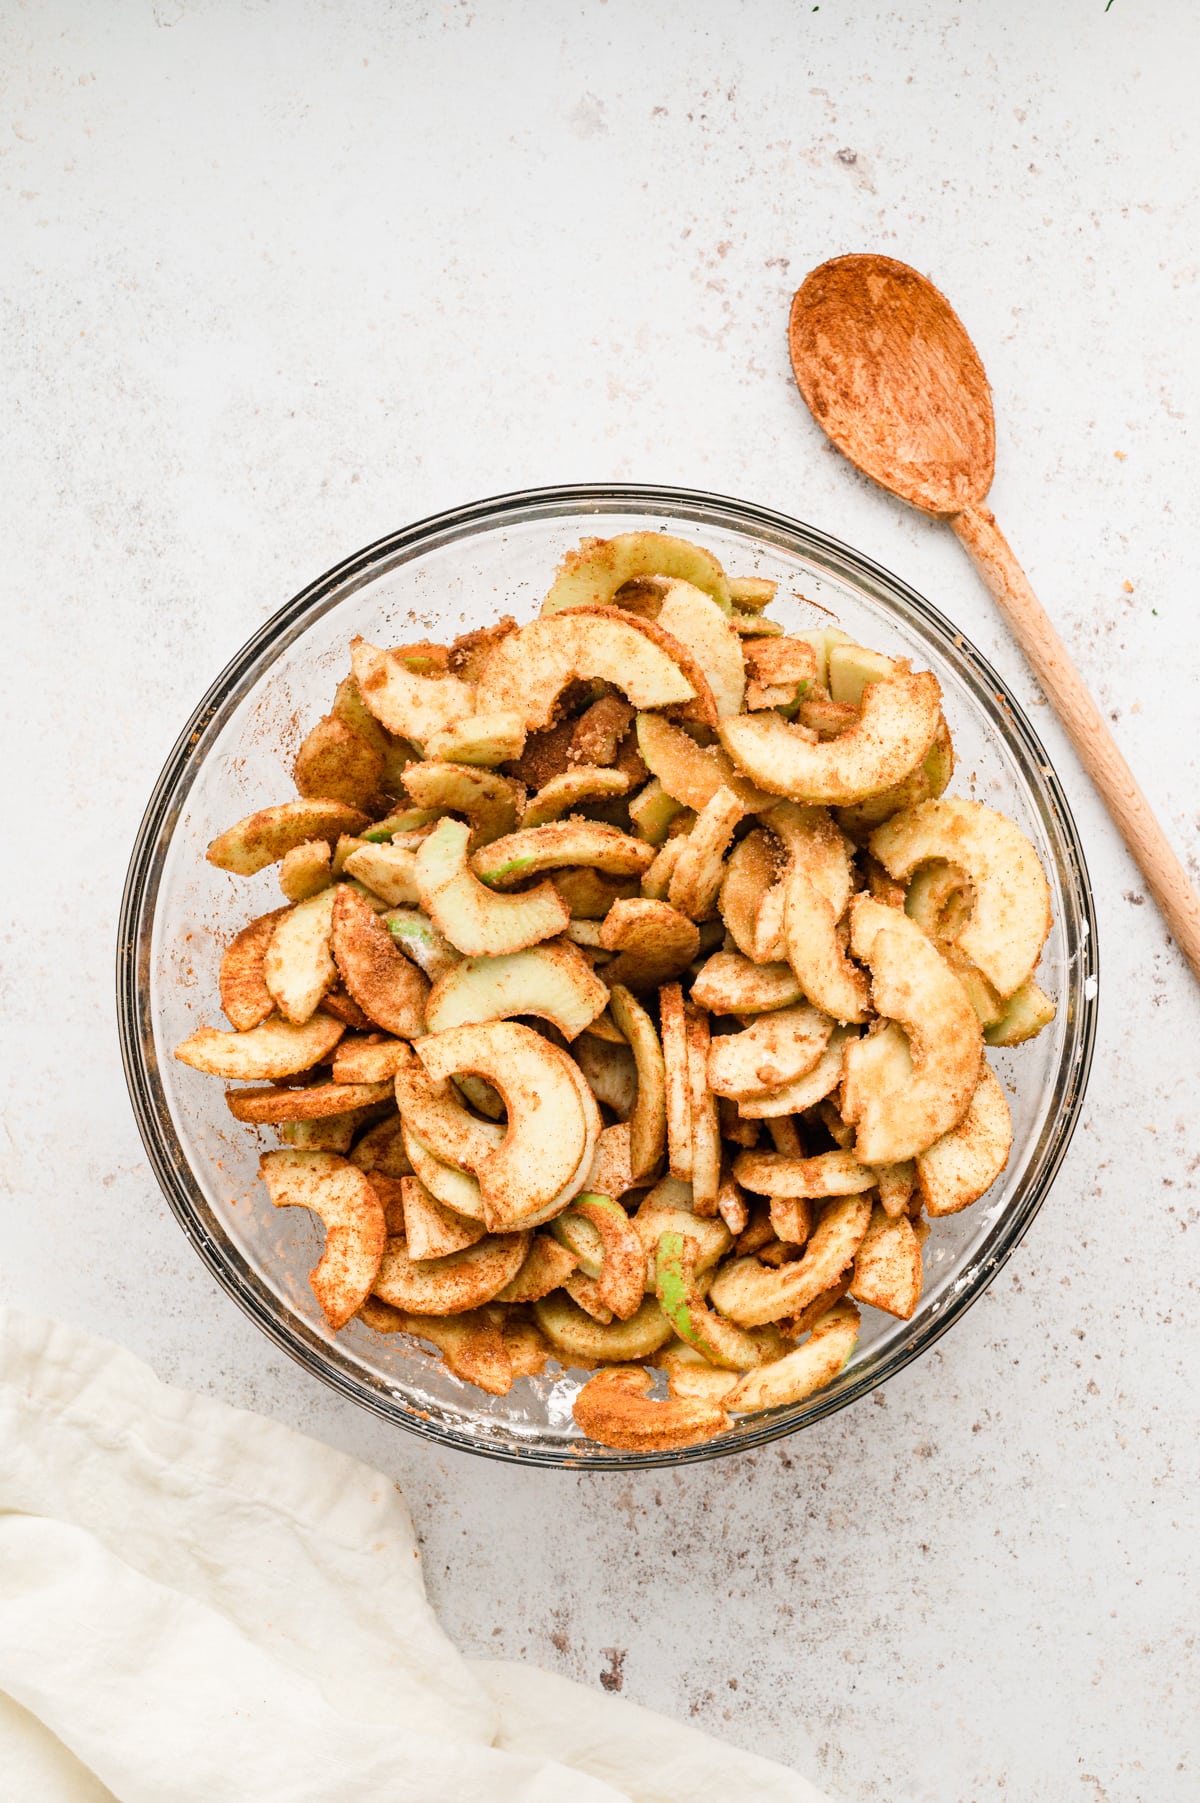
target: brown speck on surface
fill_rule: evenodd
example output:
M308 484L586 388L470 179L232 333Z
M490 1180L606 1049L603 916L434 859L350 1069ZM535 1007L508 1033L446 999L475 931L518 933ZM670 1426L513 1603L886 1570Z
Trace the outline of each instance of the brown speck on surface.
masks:
M624 1663L627 1656L627 1650L611 1646L600 1649L609 1662L608 1669L600 1672L600 1683L607 1692L621 1692L624 1684Z

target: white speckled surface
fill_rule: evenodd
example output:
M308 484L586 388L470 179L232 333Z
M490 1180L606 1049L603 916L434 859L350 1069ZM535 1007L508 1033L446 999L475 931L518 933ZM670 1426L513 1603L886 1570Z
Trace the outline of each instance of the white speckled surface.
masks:
M810 265L842 249L878 247L927 268L951 295L985 356L1000 410L996 508L1195 873L1198 853L1195 582L1200 556L1196 15L1179 0L1009 0L1006 6L594 1L584 5L50 0L0 17L4 379L5 801L6 864L3 1294L126 1342L170 1379L297 1423L395 1473L413 1506L442 1619L468 1649L529 1658L688 1718L784 1760L859 1803L1189 1803L1200 1791L1196 1715L1198 992L949 533L898 509L827 450L788 382L783 330L789 293ZM1085 1118L1049 1204L995 1287L939 1348L865 1404L759 1456L628 1481L521 1472L433 1452L328 1395L275 1354L203 1273L149 1177L123 1091L111 999L114 922L129 841L173 734L211 678L255 626L316 572L395 525L468 498L528 484L608 476L712 487L797 513L859 545L955 616L1031 704L1078 813L1096 888L1101 930L1102 1034Z

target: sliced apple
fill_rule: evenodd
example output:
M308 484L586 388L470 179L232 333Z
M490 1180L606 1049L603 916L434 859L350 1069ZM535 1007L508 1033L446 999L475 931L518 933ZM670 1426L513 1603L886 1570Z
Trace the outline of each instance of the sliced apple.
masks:
M394 909L382 915L382 921L395 943L431 982L435 982L460 961L462 956L441 934L425 914L416 909Z
M848 959L837 939L835 911L798 864L790 869L784 881L784 937L788 960L803 994L816 1007L840 1023L863 1023L870 1015L870 990L864 973Z
M234 1027L241 1033L259 1026L275 1010L275 1001L264 977L264 959L277 925L291 910L282 908L260 916L240 931L226 948L222 956L219 975L219 988L222 1008Z
M812 1326L807 1341L795 1351L744 1376L725 1399L725 1406L730 1412L747 1413L797 1403L828 1385L845 1366L856 1345L860 1322L857 1310L843 1300L819 1316Z
M759 962L755 955L758 913L764 898L775 884L780 873L781 863L778 841L761 827L752 831L734 846L726 863L719 898L719 908L726 927L743 956ZM783 960L782 948L777 957Z
M718 1368L692 1346L676 1338L655 1359L656 1366L666 1374L670 1396L681 1400L719 1403L739 1382L739 1375L736 1371Z
M612 876L586 865L555 870L550 879L571 918L603 919L616 901L636 897L641 886L637 877Z
M706 1279L730 1246L731 1234L723 1220L717 1217L699 1218L691 1209L690 1187L668 1178L666 1188L661 1184L644 1199L632 1221L646 1256L646 1292L653 1292L656 1284L656 1258L658 1242L663 1234L671 1232L685 1235L696 1247L694 1265L697 1276Z
M912 1199L916 1181L916 1167L913 1159L874 1167L880 1203L885 1213L893 1218L907 1213Z
M805 1002L755 1018L745 1031L713 1039L708 1060L708 1083L716 1093L740 1102L770 1093L812 1071L829 1044L835 1022Z
M460 1214L440 1203L416 1176L401 1178L403 1203L404 1237L409 1257L418 1262L444 1257L478 1243L487 1231L481 1222Z
M977 1086L982 1055L982 1035L977 1016L960 982L921 930L907 916L863 894L851 901L851 949L872 971L872 998L881 1017L899 1024L906 1037L912 1072L904 1074L871 1068L872 1055L859 1051L870 1039L846 1048L843 1117L857 1128L855 1152L863 1164L898 1162L926 1149L961 1119Z
M244 1033L224 1031L208 1027L201 1028L176 1048L173 1056L193 1068L228 1079L248 1081L274 1081L303 1072L327 1057L346 1029L341 1023L319 1012L299 1027L279 1017L272 1017Z
M786 693L785 705L793 702L819 679L815 648L805 639L785 636L755 639L743 648L746 671L761 686L782 688Z
M985 1060L980 1067L979 1081L964 1117L945 1135L916 1156L916 1182L927 1215L935 1219L961 1211L982 1196L1005 1168L1012 1143L1012 1119L1003 1088Z
M641 896L645 900L666 901L673 872L686 843L686 831L670 836L658 851L652 863L641 880Z
M583 711L574 722L568 754L568 764L576 766L609 766L616 764L620 748L631 728L635 711L629 702L620 695L609 693L601 696Z
M570 943L556 941L502 956L467 958L454 965L435 985L425 1006L428 1030L434 1034L464 1024L531 1015L551 1021L569 1042L590 1025L608 1004L608 989L595 975L586 957Z
M246 817L213 840L207 849L207 860L219 868L239 875L252 875L283 858L292 849L309 840L319 839L334 845L341 834L354 834L370 823L368 815L337 800L303 799L260 810Z
M630 1163L630 1128L628 1122L620 1122L603 1129L599 1137L593 1162L585 1183L585 1191L618 1200L634 1186L636 1181Z
M607 1195L584 1192L551 1225L551 1232L578 1257L581 1270L594 1279L599 1300L618 1320L629 1320L641 1306L645 1287L645 1255L641 1241L624 1209ZM594 1268L590 1268L586 1252L571 1236L573 1224L582 1223L592 1228L598 1242L599 1256Z
M703 1353L710 1363L731 1370L746 1370L762 1363L762 1346L751 1335L710 1308L702 1297L696 1282L698 1250L696 1240L676 1231L665 1231L659 1236L655 1257L655 1291L659 1304L680 1338Z
M647 1297L634 1316L625 1321L614 1321L606 1326L599 1324L559 1290L533 1302L533 1314L539 1326L567 1363L584 1364L613 1362L618 1363L631 1359L649 1357L672 1337L673 1330L653 1296Z
M744 701L746 676L740 640L729 624L727 612L711 597L688 581L674 580L667 585L657 619L658 625L687 648L703 670L712 692L718 717L740 713Z
M428 811L429 820L437 820L437 811L446 810L465 815L472 829L471 840L473 848L483 845L515 830L523 791L520 784L495 772L458 763L424 761L408 765L403 777L405 788L422 812Z
M416 851L413 847L367 843L357 847L345 859L342 867L345 874L361 883L389 907L416 907L419 899L415 875Z
M332 1074L335 1084L391 1082L403 1054L404 1041L388 1038L341 1040L334 1054Z
M470 1172L437 1157L421 1139L410 1119L403 1129L404 1147L413 1172L436 1201L459 1216L483 1222L483 1207L478 1182ZM503 1143L505 1129L500 1125L488 1122L475 1124L488 1129L487 1149L493 1150Z
M322 840L311 840L293 848L281 860L279 870L279 884L284 895L291 902L305 901L329 886L333 879L331 847Z
M647 531L624 533L609 539L589 538L566 554L558 568L553 584L542 605L543 616L568 608L610 604L624 583L655 577L683 580L710 595L726 613L730 607L730 585L717 559L704 548L675 536Z
M835 1282L853 1260L870 1220L872 1205L869 1196L851 1196L828 1204L800 1259L772 1269L753 1256L739 1259L720 1268L710 1290L710 1300L717 1309L742 1326L756 1326L795 1315Z
M698 702L709 724L716 724L715 707L706 680L685 649L651 623L613 608L587 608L564 611L531 622L498 643L486 660L478 689L480 710L518 713L527 732L550 726L561 692L571 681L599 679L610 682L637 708L658 708Z
M395 1179L412 1173L412 1166L404 1150L402 1134L402 1123L398 1114L393 1113L379 1122L362 1135L349 1155L351 1162L369 1174L376 1172Z
M854 1300L872 1306L903 1320L911 1319L919 1300L923 1278L921 1247L911 1221L906 1215L891 1217L879 1205L872 1210L870 1223L856 1254L849 1294Z
M563 932L571 915L550 882L513 897L497 894L480 882L467 863L469 830L462 822L446 818L424 842L417 856L416 875L422 907L441 933L458 950L470 956L498 956L518 951Z
M826 684L833 702L857 707L861 705L867 685L892 676L903 666L887 656L855 643L839 643L828 647Z
M713 912L724 873L724 857L743 812L742 804L732 790L721 787L701 811L672 870L668 890L669 905L693 920L705 919Z
M681 812L681 804L669 795L657 777L652 777L629 803L628 810L633 830L649 844L658 847L665 843L671 823Z
M686 1009L680 984L672 983L663 986L660 992L660 1024L664 1071L666 1128L670 1172L674 1178L690 1183L693 1157L690 1059Z
M537 1301L558 1289L577 1268L577 1260L574 1254L547 1233L535 1232L532 1237L528 1253L518 1273L495 1297L497 1303L524 1303Z
M573 1405L574 1418L584 1435L615 1450L646 1453L674 1451L712 1439L729 1427L728 1417L717 1402L670 1397L662 1400L651 1396L652 1374L636 1367L598 1373L578 1392Z
M759 787L801 802L844 805L856 802L901 780L925 756L936 733L940 716L940 687L932 673L901 674L867 686L858 724L834 740L813 742L805 732L771 711L725 718L718 725L722 743L742 771Z
M517 1275L529 1250L530 1234L522 1232L487 1235L477 1243L447 1256L418 1262L412 1259L402 1238L388 1239L373 1286L374 1294L395 1308L433 1316L455 1315L486 1304Z
M496 1396L509 1393L516 1374L507 1335L486 1307L448 1316L427 1315L395 1308L373 1296L364 1303L357 1317L374 1332L403 1332L433 1344L441 1354L447 1369L460 1380Z
M1004 1013L1005 1003L985 977L953 941L939 944L939 953L961 982L973 1006L982 1028L986 1029L996 1024Z
M787 885L781 881L766 889L758 902L753 922L753 931L749 955L755 963L764 964L785 961L787 957L787 945L785 927Z
M391 1084L381 1083L342 1084L334 1083L299 1087L287 1086L226 1091L226 1103L234 1118L247 1123L260 1124L308 1120L341 1115L355 1109L389 1100Z
M423 744L426 760L446 760L459 765L490 767L518 758L523 751L526 735L520 715L498 711L485 714L472 714L430 735Z
M575 1060L597 1100L613 1110L621 1121L628 1120L637 1103L638 1091L638 1073L635 1059L628 1045L611 1043L590 1033L583 1033L574 1043L572 1049Z
M828 901L836 920L840 920L854 885L853 848L825 808L798 805L786 800L763 814L763 822L781 842L791 867L801 868L815 889Z
M682 975L699 951L700 937L697 926L684 914L664 901L633 898L614 902L600 927L598 943L602 949L618 954L604 969L604 983L636 989L655 988Z
M667 795L681 805L700 812L722 787L732 789L748 813L772 806L772 797L749 781L737 770L727 753L716 745L702 747L681 727L655 713L639 713L636 723L638 746L646 765Z
M294 764L294 781L301 796L332 799L369 812L375 807L381 789L385 762L383 749L365 737L334 712L318 722L302 742Z
M612 876L640 878L655 858L652 847L610 825L576 816L569 819L520 830L495 841L475 853L471 863L476 874L488 887L505 889L546 870L578 866L591 867Z
M1029 980L1018 988L1008 1000L1000 1017L985 1029L985 1043L995 1047L1008 1047L1023 1043L1034 1037L1053 1021L1056 1011L1054 1002L1035 982Z
M424 1005L429 986L425 976L397 949L388 932L362 897L347 885L337 886L332 916L331 946L333 958L350 995L377 1026L396 1037L408 1039L424 1032Z
M610 1324L615 1320L614 1311L602 1300L596 1280L586 1275L582 1269L577 1269L564 1280L562 1287L570 1299L595 1321L602 1325Z
M667 1128L664 1054L658 1033L650 1016L628 989L618 984L611 991L611 1006L614 1022L627 1041L638 1073L636 1097L624 1127L628 1135L628 1154L631 1183L646 1180L657 1170L666 1148ZM602 1187L593 1181L592 1188Z
M783 964L758 965L737 953L718 952L707 960L694 980L691 994L696 1002L716 1014L755 1014L768 1012L802 1001L801 989L790 966Z
M954 770L953 744L944 718L940 718L937 733L924 758L900 782L861 801L837 810L838 824L857 844L865 844L873 831L895 814L927 800L941 795L948 786Z
M744 1151L734 1160L733 1173L738 1182L755 1193L784 1198L824 1199L864 1193L876 1186L876 1172L860 1164L848 1151L836 1150L805 1158L788 1157L772 1152Z
M972 913L974 901L970 879L961 868L943 859L929 859L913 871L905 892L905 910L930 937L939 941L954 941Z
M589 1169L601 1125L597 1111L593 1133L576 1083L577 1073L570 1057L527 1026L505 1020L458 1027L432 1035L416 1044L427 1073L436 1083L461 1072L482 1076L499 1091L507 1109L507 1135L502 1145L472 1167L480 1185L485 1220L493 1229L538 1225L550 1205L561 1196L585 1158Z
M577 766L551 778L528 802L521 818L522 828L533 828L554 822L586 802L623 796L630 787L628 775L619 770L590 764Z
M320 1217L326 1229L323 1256L309 1275L312 1290L330 1326L337 1330L351 1319L373 1288L386 1244L384 1210L364 1173L334 1154L286 1149L264 1154L259 1169L274 1207L301 1206Z
M432 1081L419 1058L411 1050L401 1062L394 1081L397 1104L404 1124L406 1145L415 1171L439 1199L467 1214L471 1209L443 1194L418 1163L408 1142L409 1130L436 1159L471 1173L504 1143L505 1129L493 1122L478 1119L467 1111L451 1083Z
M415 673L399 651L380 649L359 638L352 641L352 668L363 702L389 732L422 745L440 730L451 726L477 712L475 687L445 673L434 675Z
M945 796L898 814L871 835L870 849L895 879L904 880L927 859L942 859L964 871L974 891L974 908L956 936L958 945L1004 998L1010 996L1031 976L1051 925L1050 891L1036 851L1026 835L1009 819L980 803Z

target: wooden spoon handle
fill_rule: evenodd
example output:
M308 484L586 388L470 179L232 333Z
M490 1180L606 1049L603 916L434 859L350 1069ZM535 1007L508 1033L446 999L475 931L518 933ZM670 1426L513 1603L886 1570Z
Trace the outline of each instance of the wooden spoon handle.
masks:
M1080 675L989 509L977 505L949 517L952 527L994 596L1155 898L1172 933L1196 975L1200 978L1200 900Z

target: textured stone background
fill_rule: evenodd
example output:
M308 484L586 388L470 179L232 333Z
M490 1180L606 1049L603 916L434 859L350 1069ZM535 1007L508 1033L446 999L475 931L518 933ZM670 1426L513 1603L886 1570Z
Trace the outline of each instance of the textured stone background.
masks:
M3 435L6 912L3 1293L119 1338L170 1379L295 1423L394 1472L413 1506L442 1619L468 1649L538 1660L795 1763L841 1799L892 1803L1184 1803L1198 1795L1196 1714L1198 991L949 533L894 506L828 451L788 383L783 330L789 293L809 266L842 249L880 247L930 270L953 297L986 358L1000 409L996 507L1195 873L1198 503L1196 11L1181 0L1010 0L1004 5L617 0L552 5L221 0L11 0L0 15L5 360ZM610 476L711 487L796 512L860 546L956 616L1032 706L1077 810L1096 887L1102 942L1102 1035L1085 1118L1049 1204L994 1288L938 1349L862 1406L759 1456L630 1481L520 1472L433 1451L332 1397L273 1352L207 1278L160 1199L130 1120L117 1055L112 994L114 921L127 851L160 761L201 690L253 628L313 574L390 528L443 506L525 484Z

